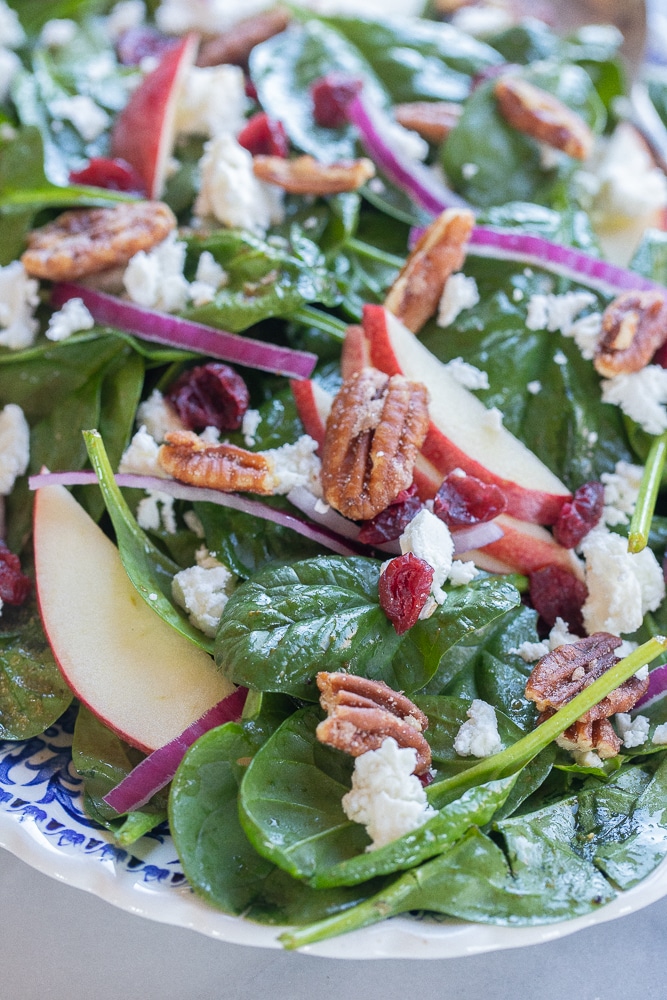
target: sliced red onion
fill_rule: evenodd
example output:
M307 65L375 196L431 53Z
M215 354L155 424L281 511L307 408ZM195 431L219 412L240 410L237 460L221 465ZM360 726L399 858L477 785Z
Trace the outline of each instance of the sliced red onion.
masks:
M667 692L667 664L664 664L652 670L649 675L649 685L645 695L639 699L634 707L633 711L659 700L664 697Z
M119 813L123 814L139 808L145 804L172 780L186 752L200 736L212 729L228 722L237 722L241 716L248 692L246 688L240 687L207 711L179 735L150 754L104 797L103 801Z
M390 179L424 209L435 215L450 207L469 207L467 202L440 182L431 170L392 146L389 131L386 127L388 120L380 109L370 106L361 93L357 94L347 105L348 118L358 129L362 144L370 158Z
M291 529L302 536L322 545L335 553L347 556L360 554L367 549L347 541L325 527L306 522L288 512L276 509L242 494L222 492L214 489L192 486L170 479L125 473L115 475L116 483L120 486L165 493L175 498L192 502L208 502L240 511ZM34 490L43 486L56 485L72 486L77 485L95 485L98 481L95 473L91 471L43 473L29 477L29 489Z
M71 283L60 283L52 288L51 303L57 309L71 298L81 298L96 322L136 335L145 340L179 348L251 368L297 378L308 378L317 363L317 356L309 352L299 351L220 330L176 316L149 309L93 289Z

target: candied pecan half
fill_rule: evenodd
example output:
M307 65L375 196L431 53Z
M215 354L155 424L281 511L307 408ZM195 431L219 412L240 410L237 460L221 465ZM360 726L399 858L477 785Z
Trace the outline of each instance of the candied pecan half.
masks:
M198 66L205 67L230 63L241 66L246 66L251 52L255 46L284 31L289 24L290 16L286 9L277 7L243 19L222 33L202 42L196 61Z
M505 75L496 82L494 90L500 113L512 127L577 159L584 160L590 155L593 143L593 134L583 118L554 96L521 77Z
M275 185L292 194L323 196L356 190L375 174L375 167L370 160L363 158L351 161L328 164L320 163L311 156L305 155L290 159L274 156L256 156L253 160L253 170L256 177L261 180Z
M69 210L43 227L32 231L27 238L28 248L20 258L27 272L34 277L55 281L72 280L125 264L140 250L148 250L163 240L176 227L176 219L170 208L162 202L139 201L118 204L112 207Z
M631 291L623 293L613 300L603 313L601 331L595 348L594 365L599 374L607 378L638 371L650 362L654 354L667 340L667 303L664 296L658 291Z
M316 679L321 694L320 701L328 716L317 727L316 734L319 741L335 747L355 757L379 748L387 737L393 737L400 747L413 747L418 754L414 773L418 775L427 772L431 763L431 750L422 732L428 728L428 718L411 700L382 682L340 672L336 673L319 672Z
M333 402L327 422L322 455L322 483L325 501L348 518L368 521L385 508L412 484L414 464L428 428L428 396L426 388L420 383L414 383L400 375L388 376L371 368L366 368L344 381Z
M166 434L165 441L158 451L158 465L176 480L196 486L205 487L227 492L232 491L250 492L267 495L273 492L274 479L270 464L264 455L248 451L230 444L207 443L190 431L176 431Z
M595 751L601 759L606 759L617 755L623 743L614 730L608 718L586 722L578 721L562 733L555 741L565 750L582 752ZM545 718L554 713L544 713ZM542 717L537 722L545 721Z
M410 330L417 332L436 310L448 277L455 271L460 269L465 259L466 250L474 222L474 215L469 210L449 209L441 213L425 231L411 252L386 297L384 305Z
M394 114L399 124L416 132L429 142L435 144L443 142L460 119L462 111L461 105L452 102L438 101L418 101L395 105Z

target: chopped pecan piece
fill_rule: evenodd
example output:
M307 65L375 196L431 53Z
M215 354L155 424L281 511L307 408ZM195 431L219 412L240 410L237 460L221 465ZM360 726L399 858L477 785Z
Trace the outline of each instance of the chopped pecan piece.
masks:
M452 102L438 101L419 101L396 105L394 109L394 115L399 124L416 132L429 142L434 144L438 144L443 142L458 122L462 111L461 105Z
M288 11L283 8L274 8L243 19L224 32L202 42L197 58L197 66L204 67L230 63L245 67L252 50L255 46L284 31L289 23L290 17Z
M353 161L330 164L321 163L310 156L305 155L291 159L274 156L256 156L253 160L253 169L255 176L261 180L275 185L292 194L323 196L356 190L375 175L375 167L369 159L361 158Z
M447 280L452 273L460 269L465 259L466 250L474 222L474 215L469 210L449 209L440 214L424 232L408 257L405 264L388 293L384 305L410 330L417 332L436 310Z
M601 759L607 759L617 755L623 743L614 730L608 718L587 722L578 721L566 730L555 741L566 750L582 752L595 751Z
M657 350L667 341L667 303L664 296L658 291L630 291L622 294L612 301L603 314L601 332L595 348L594 365L599 374L607 378L638 371L648 364Z
M428 428L428 396L426 388L420 383L411 382L399 374L390 377L371 368L365 368L344 382L335 398L327 421L322 456L322 485L326 502L347 517L367 521L386 508L398 495L412 484L414 463Z
M340 672L336 673L319 672L316 679L321 694L320 703L329 716L317 726L316 734L319 741L335 747L355 757L379 748L387 737L393 737L400 747L413 747L418 755L414 773L419 775L428 771L431 763L431 750L422 732L428 728L428 718L411 700L382 682Z
M139 201L118 204L109 208L78 209L65 212L43 227L32 231L27 238L28 248L21 257L25 270L34 277L55 281L72 280L125 264L140 250L148 250L163 240L176 226L175 216L167 205L161 202Z
M267 495L273 492L274 479L270 463L264 455L248 451L230 444L207 443L190 431L176 431L167 433L158 453L158 463L163 470L177 480L196 486L210 488L226 492L233 491L250 492Z
M574 158L584 161L590 154L593 143L593 134L583 118L554 96L520 77L506 75L498 80L494 89L500 112L507 122L515 129L561 151Z

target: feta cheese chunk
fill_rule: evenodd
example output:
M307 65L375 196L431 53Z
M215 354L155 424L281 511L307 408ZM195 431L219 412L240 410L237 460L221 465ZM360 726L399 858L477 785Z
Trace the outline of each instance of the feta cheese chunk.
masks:
M487 372L479 369L475 366L464 361L460 356L449 361L445 366L448 372L460 385L472 391L489 388L489 380Z
M413 772L418 757L413 747L399 747L395 739L387 736L379 749L369 751L356 758L352 779L352 790L342 797L342 805L346 816L351 820L365 825L372 842L366 850L370 851L382 847L409 832L421 826L437 813L428 804L424 788L418 778Z
M189 285L183 274L186 252L186 244L178 238L174 230L160 243L147 252L140 249L129 261L123 276L123 283L130 299L140 305L150 308L167 312L182 310L186 305L190 296Z
M105 21L105 29L107 34L112 41L119 39L125 32L138 27L145 21L146 9L143 0L120 0L111 10Z
M545 641L540 642L524 641L518 647L514 647L509 650L510 653L518 655L527 663L536 662L549 653L550 649L549 643Z
M40 43L47 48L56 49L69 45L73 41L76 36L78 28L76 22L69 18L53 18L45 23L40 34Z
M321 462L316 453L318 446L317 442L308 435L303 435L294 443L288 443L277 448L261 452L269 462L273 478L273 494L286 494L298 487L304 486L317 496L321 496Z
M38 281L29 277L20 261L14 261L0 269L0 345L14 350L18 350L33 345L38 329L38 322L34 315L34 311L39 302Z
M154 476L168 478L157 462L157 458L159 447L158 443L152 435L147 431L146 427L142 425L134 435L129 445L122 455L119 465L119 472L141 475Z
M225 133L236 135L243 129L249 102L245 92L244 70L231 64L207 67L192 66L189 70L180 93L176 113L176 131L180 136L196 135L210 138Z
M22 410L18 405L9 403L0 412L0 496L7 496L12 492L17 477L24 474L28 468L30 453L30 429Z
M21 67L21 62L18 56L14 52L7 48L0 47L0 101L5 101L8 97L15 77Z
M667 745L667 723L656 726L651 742L655 745Z
M502 743L499 734L496 713L493 706L480 699L475 699L467 711L468 720L462 724L455 738L453 746L456 753L461 756L474 756L482 759L502 750Z
M612 526L629 523L634 511L638 497L643 473L643 467L619 460L616 464L614 473L602 473L600 479L604 486L604 500L603 519L606 524Z
M619 406L623 412L642 427L647 433L657 435L667 430L667 410L664 405L667 401L667 370L657 365L649 364L639 371L627 374L621 374L609 379L602 380L601 385L602 401Z
M141 427L158 443L163 442L168 432L181 431L186 429L175 410L158 389L154 389L150 396L138 406L137 419Z
M73 298L66 301L61 309L51 315L45 334L47 338L53 341L61 341L66 339L74 333L94 328L95 322L91 314L81 298Z
M550 332L560 332L567 336L575 319L583 309L598 302L594 294L584 291L572 291L560 295L552 294L534 294L529 301L526 323L527 328L531 330L546 330Z
M198 554L198 564L183 570L176 574L172 581L172 594L176 602L187 611L190 622L210 638L215 636L223 610L236 584L236 576L224 565L209 557L205 565L199 564L199 560L204 561L202 556Z
M264 233L272 223L283 221L282 192L278 187L262 183L254 176L252 155L229 134L222 134L206 143L200 163L201 184L194 208L195 215L201 218L213 217L225 226L242 228L255 233Z
M147 490L146 495L138 504L136 514L137 522L142 529L157 531L162 527L169 534L175 534L177 529L174 507L174 498L170 495L159 491Z
M446 593L442 588L452 568L454 549L454 543L448 525L425 507L407 525L400 537L399 542L402 555L410 553L427 562L434 570L431 592L437 604L442 604L446 598Z
M86 142L91 142L98 138L103 133L110 123L109 115L87 95L76 95L67 97L57 97L50 102L50 109L55 118L70 121L74 127Z
M445 284L438 308L437 325L443 327L450 326L461 312L476 305L480 299L477 285L475 279L467 276L461 272L457 272L450 275Z
M633 718L629 713L616 713L615 718L616 726L624 746L630 748L642 745L647 741L650 726L649 719L645 716L639 715Z
M25 41L25 34L17 13L7 4L6 0L0 0L0 45L11 49L20 47Z

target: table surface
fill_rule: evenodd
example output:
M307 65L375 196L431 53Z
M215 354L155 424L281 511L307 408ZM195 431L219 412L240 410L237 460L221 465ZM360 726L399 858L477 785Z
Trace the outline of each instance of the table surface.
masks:
M174 1000L260 1000L337 1000L348 996L374 1000L410 997L420 1000L566 1000L665 1000L667 965L667 898L621 920L600 925L551 943L524 949L489 953L462 959L419 961L344 961L224 944L194 932L146 920L120 910L94 896L46 877L5 851L0 851L0 1000Z

